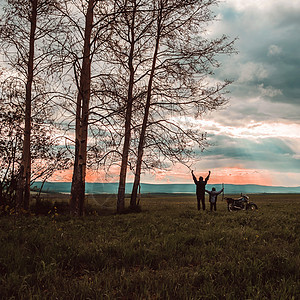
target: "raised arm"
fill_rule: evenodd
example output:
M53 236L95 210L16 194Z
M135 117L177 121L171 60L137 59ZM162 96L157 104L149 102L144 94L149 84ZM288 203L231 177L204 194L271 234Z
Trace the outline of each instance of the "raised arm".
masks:
M210 170L208 174L208 175L205 179L206 184L209 179L211 172Z
M193 170L191 171L193 179L195 184L197 184L198 181L197 180L193 172Z
M223 192L224 188L221 189L221 190L217 192L217 196L218 195Z

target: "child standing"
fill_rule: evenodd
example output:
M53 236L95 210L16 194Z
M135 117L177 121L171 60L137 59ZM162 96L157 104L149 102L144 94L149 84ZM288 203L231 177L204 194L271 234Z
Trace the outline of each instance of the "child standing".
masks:
M217 192L215 188L213 186L212 191L204 190L209 194L210 210L211 211L212 211L214 207L214 211L216 211L216 207L217 197L219 194L223 192L224 188L223 188L219 191Z

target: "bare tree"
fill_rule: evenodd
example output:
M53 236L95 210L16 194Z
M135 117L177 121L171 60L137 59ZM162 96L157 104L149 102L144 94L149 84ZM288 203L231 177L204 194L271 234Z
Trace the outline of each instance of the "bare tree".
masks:
M202 149L207 145L204 134L198 129L194 130L183 128L181 124L168 114L168 111L176 112L176 118L192 113L197 115L209 110L216 109L225 103L224 90L229 82L219 83L215 85L208 84L208 75L212 74L211 67L217 66L217 61L213 58L220 53L232 53L232 47L233 41L229 41L224 36L219 39L210 40L201 35L208 23L212 21L215 17L211 14L210 7L218 2L213 0L201 1L192 0L180 1L157 0L157 16L155 45L148 82L147 93L142 126L140 134L135 175L130 205L136 207L137 192L140 181L143 154L146 141L146 130L150 131L148 140L151 135L150 143L152 149L154 144L156 149L152 153L160 153L171 161L177 161L182 162L192 154L192 147L198 146ZM150 109L152 105L152 114L150 122L149 120ZM161 103L157 100L161 98ZM160 107L160 111L156 108Z
M21 5L19 1L14 0L8 1L4 9L4 14L1 20L1 26L0 37L2 41L3 49L4 53L13 72L17 72L22 78L26 88L25 99L24 122L24 128L21 166L19 172L17 199L18 199L18 208L29 209L31 165L31 149L30 151L31 137L32 103L38 96L36 81L42 72L47 72L46 66L49 62L51 54L51 44L47 43L46 35L48 30L54 30L55 26L54 21L49 18L52 10L52 5L55 0L48 1L44 0L32 0L24 1Z
M0 189L1 205L5 204L14 209L16 205L16 200L17 180L22 161L23 135L24 107L26 88L20 78L12 76L7 76L8 71L4 69L2 74L0 73L1 84L0 85L0 101L1 105L0 122ZM32 109L31 136L30 150L31 156L31 173L30 181L31 185L36 180L46 181L57 170L68 168L70 165L70 159L64 147L58 147L59 142L54 133L57 129L54 127L53 110L50 106L45 105L45 99L40 97L38 102L34 101Z
M115 116L121 122L116 126L122 143L120 146L120 170L117 203L117 211L122 212L125 207L125 186L130 153L130 146L132 138L132 125L133 113L135 113L139 101L145 94L145 90L136 83L143 78L139 75L144 67L149 62L149 58L141 54L147 52L148 46L151 46L150 41L152 38L149 30L154 20L151 12L152 8L148 5L148 1L144 0L118 0L114 2L119 8L122 7L122 13L119 14L112 30L112 33L107 45L111 54L107 62L111 67L111 79L114 83L115 91L115 100L119 105L119 114Z
M133 100L134 73L135 73L133 62L134 51L135 43L135 26L137 5L136 1L132 1L132 7L128 8L132 10L129 14L132 16L126 21L130 22L129 24L129 33L128 40L130 44L130 48L128 58L129 77L128 90L128 94L126 104L125 127L125 135L123 147L122 160L121 165L119 187L118 191L117 210L119 212L123 212L125 203L124 202L125 190L126 176L128 160L128 153L130 144L131 130L131 120Z
M25 123L23 145L22 157L22 161L19 175L17 199L19 207L23 206L26 211L29 207L30 189L31 161L30 145L31 129L31 110L32 92L33 74L34 48L35 38L37 18L37 0L32 0L31 5L32 5L29 19L30 23L30 32L29 45L28 60L27 65L28 69L27 73L25 107Z
M137 158L136 168L134 182L131 196L130 205L133 209L136 205L138 189L140 182L140 178L142 163L143 154L145 141L146 129L148 121L151 99L152 86L156 63L159 47L161 35L163 16L163 5L164 5L163 1L160 1L157 6L157 18L156 23L157 29L155 37L155 42L154 51L153 55L151 68L148 83L146 101L142 126L139 140Z
M120 137L123 141L120 152L121 158L119 185L117 203L117 212L123 212L125 205L125 189L128 166L135 169L135 177L131 201L132 208L136 205L136 196L140 180L144 151L153 152L152 158L158 155L169 157L169 161L182 160L192 154L191 142L202 148L206 145L205 136L200 130L184 130L178 122L179 118L190 114L199 115L206 111L215 109L226 103L225 88L230 82L218 83L212 83L210 76L213 68L219 66L215 57L219 54L233 52L232 43L225 36L211 41L204 36L207 24L215 18L209 7L219 2L215 0L187 0L183 1L175 0L160 0L146 1L140 0L120 1L115 2L125 7L124 13L119 15L119 19L114 25L113 33L108 44L111 54L109 62L113 67L112 73L115 73L115 80L113 85L117 85L115 97L120 105L120 120L119 127ZM151 157L147 157L147 169L153 164ZM156 143L154 139L162 141ZM120 132L123 124L123 133ZM162 140L163 135L167 140Z
M80 77L80 84L77 98L76 115L76 123L75 158L71 192L71 213L74 215L83 215L83 206L85 194L86 159L88 128L88 115L90 96L91 72L91 52L90 43L93 24L93 12L96 1L92 0L89 0L85 19L84 44L82 65Z
M84 211L85 186L86 170L88 162L87 160L89 148L96 149L89 144L89 134L92 134L91 126L97 116L99 122L106 120L105 112L107 113L105 108L106 104L101 100L102 88L105 84L102 78L106 76L105 71L105 64L101 60L101 55L105 50L103 44L109 34L109 26L114 20L117 13L114 6L109 1L91 0L85 2L64 0L57 8L62 18L64 26L61 27L60 34L56 37L62 51L61 64L64 71L63 81L65 81L64 86L68 85L70 86L66 89L75 95L75 101L70 94L66 95L62 92L59 98L64 98L66 104L62 107L67 113L67 118L70 123L70 129L73 125L73 118L75 115L75 142L73 175L72 179L71 196L70 206L71 214L75 216L82 216ZM101 103L96 105L97 101Z

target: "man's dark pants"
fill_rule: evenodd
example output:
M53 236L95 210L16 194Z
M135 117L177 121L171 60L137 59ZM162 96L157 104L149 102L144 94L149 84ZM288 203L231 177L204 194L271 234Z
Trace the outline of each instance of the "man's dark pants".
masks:
M210 211L213 211L213 208L215 212L216 210L216 202L212 203L210 203Z
M200 210L200 200L202 204L202 209L205 210L205 195L197 195L197 198L198 210Z

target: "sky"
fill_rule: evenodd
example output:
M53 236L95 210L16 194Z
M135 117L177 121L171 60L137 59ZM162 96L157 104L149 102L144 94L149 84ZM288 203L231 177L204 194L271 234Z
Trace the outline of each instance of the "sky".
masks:
M189 122L207 132L208 138L211 145L203 152L197 153L199 159L191 167L194 171L196 176L206 176L209 170L211 171L210 183L255 184L281 186L300 186L300 47L299 29L300 25L300 0L223 0L215 10L218 21L210 25L208 29L208 35L215 37L225 34L233 39L238 38L235 44L238 54L220 57L221 67L215 71L214 78L221 80L228 79L234 81L229 88L230 92L227 106L196 119L190 117ZM145 183L192 183L190 171L186 166L178 164L167 170L156 170L150 174L142 174L141 181ZM118 169L111 170L109 178L103 171L88 171L86 182L113 182L118 181ZM57 172L52 179L58 181L72 181L72 169L62 172ZM128 182L133 181L133 174L128 173Z
M220 58L222 65L215 73L215 79L229 79L234 81L230 88L230 100L227 106L219 111L215 111L196 120L191 117L190 122L197 124L207 132L209 141L212 145L205 151L199 154L199 161L192 166L197 177L206 175L209 169L212 173L209 183L255 184L279 186L300 186L300 39L299 35L300 21L300 0L246 0L225 0L215 10L218 20L209 27L209 35L216 36L226 34L232 38L237 37L236 48L239 54ZM142 182L171 183L192 183L189 169L182 165L178 165L171 169L164 171L158 171L151 176L145 174L142 178Z
M300 20L300 0L246 0L225 0L215 10L218 21L210 25L207 33L213 37L225 34L233 39L238 38L235 44L238 54L219 58L222 64L213 77L220 80L228 79L235 81L230 87L230 100L227 106L219 110L205 115L200 119L189 118L188 122L203 129L208 134L208 138L211 145L206 151L197 153L199 159L191 167L194 171L196 176L207 176L209 170L212 171L209 183L254 184L277 186L300 186L300 50L300 40L299 36ZM178 164L167 170L156 170L150 174L141 175L141 181L145 183L192 183L190 171L186 166ZM101 170L97 172L88 171L87 182L100 181L118 181L118 169L111 171L111 177L107 177ZM66 180L71 179L71 173L64 173L60 178ZM128 173L128 182L133 181L133 175Z

